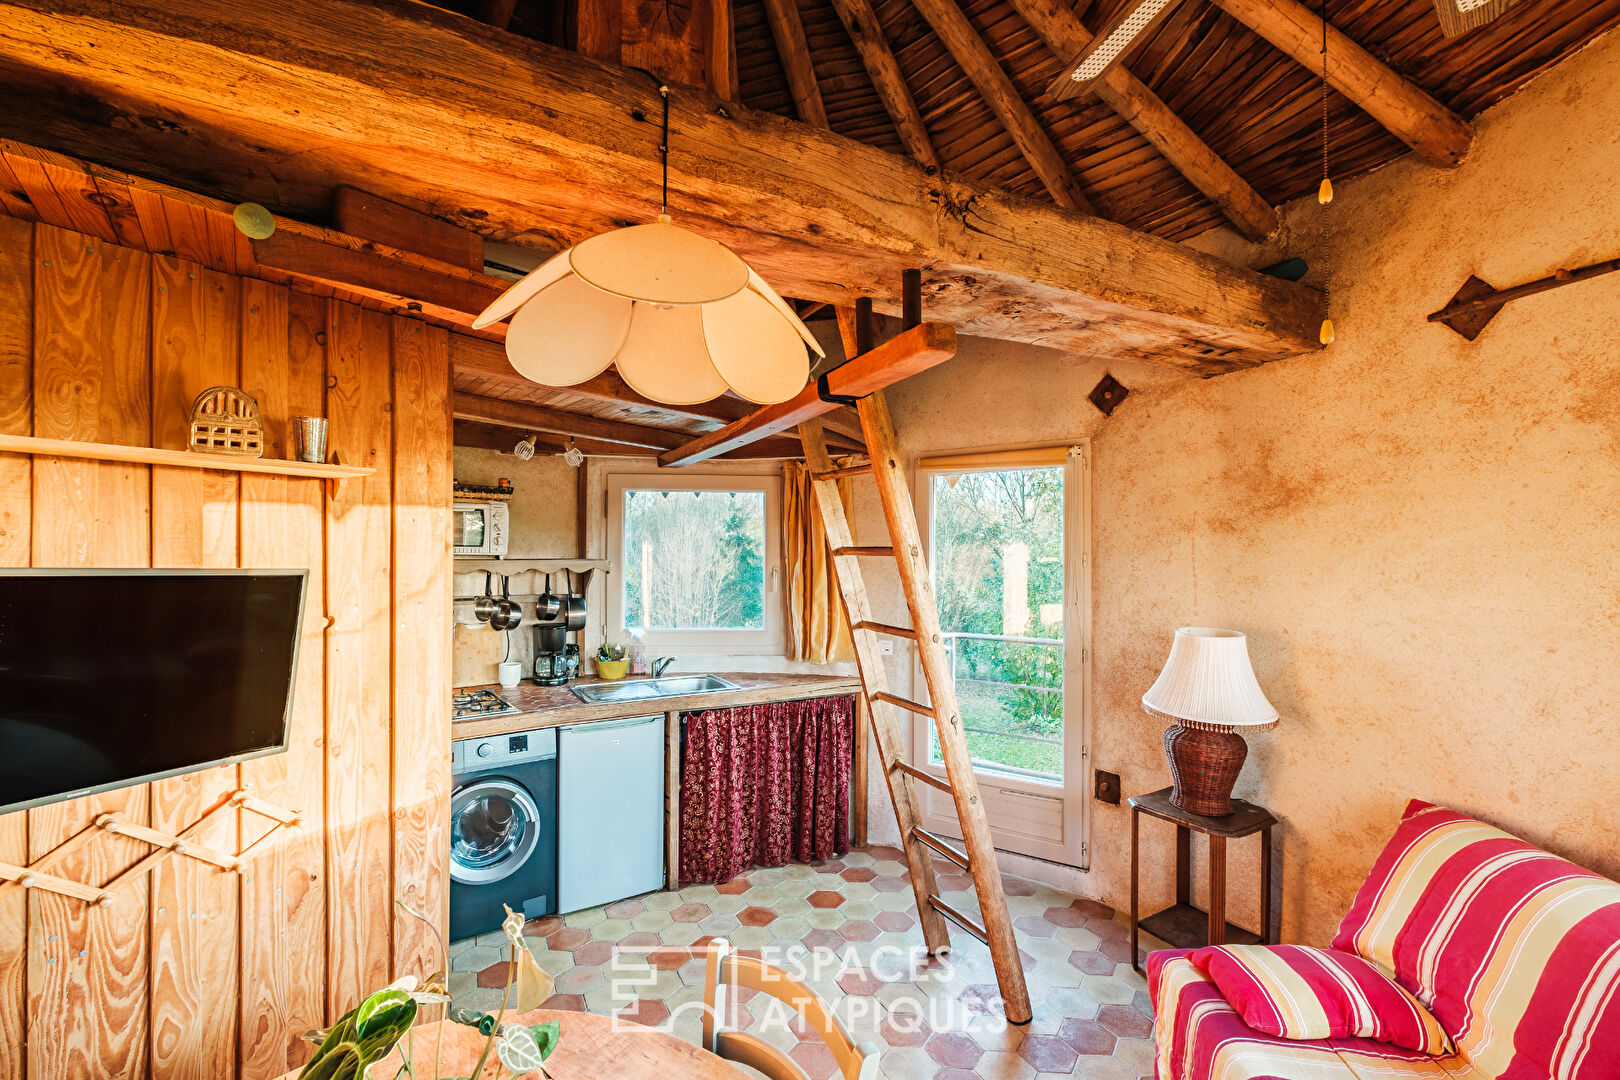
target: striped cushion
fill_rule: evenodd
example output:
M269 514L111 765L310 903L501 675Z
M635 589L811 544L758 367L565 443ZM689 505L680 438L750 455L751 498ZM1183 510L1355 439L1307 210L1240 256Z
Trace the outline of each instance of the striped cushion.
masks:
M1620 885L1452 810L1413 800L1342 923L1332 946L1362 956L1387 969L1433 1013L1468 1060L1484 1074L1509 1080L1613 1080L1620 1075Z
M1253 1030L1293 1040L1314 1040L1351 1037L1366 1038L1432 1055L1450 1054L1452 1043L1437 1021L1415 999L1373 964L1352 954L1295 945L1266 946L1250 945L1202 948L1193 953L1190 960L1213 980L1223 995Z

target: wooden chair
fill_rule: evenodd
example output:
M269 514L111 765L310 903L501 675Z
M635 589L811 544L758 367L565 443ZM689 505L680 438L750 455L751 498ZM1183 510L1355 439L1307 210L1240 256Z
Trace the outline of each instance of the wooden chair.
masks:
M736 954L725 939L714 939L708 946L705 986L705 1006L702 1022L702 1046L718 1056L751 1067L773 1080L808 1080L806 1072L785 1052L761 1038L742 1031L722 1029L721 1019L730 1002L730 990L741 986L764 993L792 1008L829 1048L844 1080L877 1080L880 1048L870 1042L857 1045L833 1011L806 984L759 959Z

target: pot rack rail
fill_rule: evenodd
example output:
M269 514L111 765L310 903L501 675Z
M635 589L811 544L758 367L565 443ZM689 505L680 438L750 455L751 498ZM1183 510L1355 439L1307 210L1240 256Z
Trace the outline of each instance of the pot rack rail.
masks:
M38 889L82 900L93 906L107 906L116 899L115 894L124 886L175 857L191 858L214 866L221 872L240 872L245 856L282 828L297 827L301 822L301 813L266 802L239 788L222 796L194 822L176 834L153 829L116 813L102 813L89 825L40 858L25 866L0 861L0 883L13 883L25 889ZM154 849L102 885L94 885L48 872L70 856L102 836L124 837L147 844ZM218 814L232 808L247 811L273 822L272 827L235 854L196 842L204 826Z

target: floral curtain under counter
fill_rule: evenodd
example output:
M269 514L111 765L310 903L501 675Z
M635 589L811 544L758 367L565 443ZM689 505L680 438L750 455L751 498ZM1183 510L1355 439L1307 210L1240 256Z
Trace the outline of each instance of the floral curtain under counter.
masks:
M704 711L686 716L681 785L680 879L693 882L727 882L755 865L778 866L791 861L817 861L845 854L849 849L849 792L854 736L854 697L837 697Z

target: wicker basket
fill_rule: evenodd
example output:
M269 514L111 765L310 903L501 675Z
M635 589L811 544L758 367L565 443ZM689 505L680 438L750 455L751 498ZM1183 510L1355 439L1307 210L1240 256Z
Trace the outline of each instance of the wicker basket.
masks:
M255 399L238 388L227 386L215 386L205 391L195 400L191 415L189 449L196 452L255 458L261 457L264 449L264 432Z

